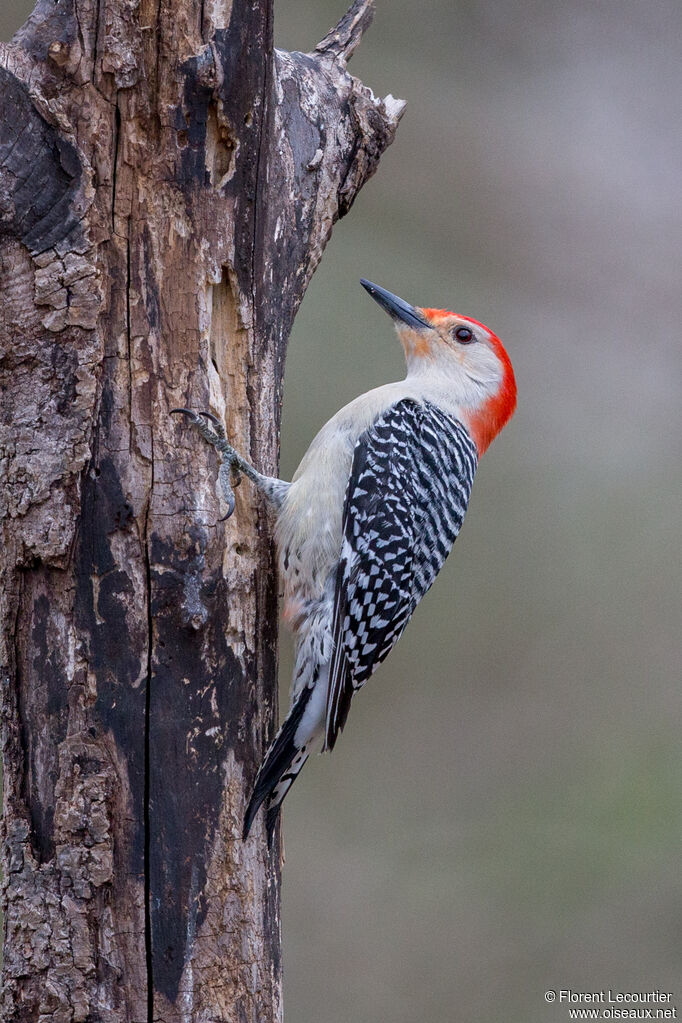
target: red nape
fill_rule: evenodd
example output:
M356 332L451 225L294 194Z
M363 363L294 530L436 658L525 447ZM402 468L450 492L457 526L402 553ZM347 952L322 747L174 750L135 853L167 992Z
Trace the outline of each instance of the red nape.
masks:
M480 457L511 418L516 408L517 400L517 390L514 372L510 358L498 337L489 331L491 343L503 367L503 377L497 393L486 401L481 408L470 415L468 425L478 450ZM471 322L484 327L476 320L470 320Z

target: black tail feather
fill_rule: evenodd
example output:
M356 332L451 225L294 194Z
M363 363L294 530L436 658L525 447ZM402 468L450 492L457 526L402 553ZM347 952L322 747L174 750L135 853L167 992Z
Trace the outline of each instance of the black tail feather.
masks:
M266 830L268 849L272 851L275 828L280 815L281 807L281 802L280 802L273 806L269 806L266 811Z
M245 814L242 836L244 840L248 837L255 816L262 803L269 797L292 762L298 751L294 743L294 737L312 692L312 688L306 688L301 693L279 731L258 772L253 791ZM273 833L280 807L279 802L276 806L269 808L266 820L266 826L268 834L268 845L271 846Z

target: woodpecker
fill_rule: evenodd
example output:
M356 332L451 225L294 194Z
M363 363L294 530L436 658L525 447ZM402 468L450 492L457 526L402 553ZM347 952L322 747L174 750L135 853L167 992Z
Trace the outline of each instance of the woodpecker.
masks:
M266 802L266 831L270 842L283 799L312 752L332 750L346 721L352 699L395 645L420 600L431 586L450 551L464 519L478 460L515 411L516 387L511 361L497 336L478 321L443 310L413 306L364 278L360 283L392 319L406 356L407 377L364 393L334 415L313 440L290 483L262 475L233 449L219 420L211 413L179 409L223 457L219 478L230 516L235 505L230 480L243 474L260 489L276 513L276 536L284 594L283 617L295 635L295 660L290 711L263 759L244 818L243 837L247 838L260 805Z

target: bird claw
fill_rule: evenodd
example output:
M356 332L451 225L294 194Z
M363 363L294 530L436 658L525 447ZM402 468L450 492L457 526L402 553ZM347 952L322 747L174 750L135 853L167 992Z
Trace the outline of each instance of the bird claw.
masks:
M206 411L195 412L186 408L176 408L171 410L171 414L181 414L187 417L192 424L197 428L206 441L216 447L225 457L229 457L232 448L227 442L224 426L221 422L213 413ZM213 428L212 430L203 420L208 420Z
M231 462L227 461L223 461L220 467L218 476L219 482L223 497L228 506L227 513L218 521L223 522L230 518L234 511L235 505L235 496L232 488L231 475Z
M176 408L171 410L171 414L181 414L187 417L208 443L215 447L222 456L223 461L220 466L218 477L222 495L228 506L228 512L217 521L223 522L230 518L234 511L235 505L235 499L231 477L237 455L228 443L224 427L220 420L213 413L206 411L201 411L197 413L187 408ZM238 486L242 480L236 468L234 486ZM213 429L209 428L204 419L209 421Z
M198 418L196 413L189 409L181 407L169 410L171 415L176 414L182 414L188 417L192 421L196 421L197 417Z

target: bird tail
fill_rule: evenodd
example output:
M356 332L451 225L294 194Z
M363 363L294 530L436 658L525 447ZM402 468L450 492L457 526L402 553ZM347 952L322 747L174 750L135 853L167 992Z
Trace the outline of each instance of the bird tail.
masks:
M266 815L266 826L268 845L270 846L283 799L289 790L308 758L307 745L298 746L294 740L312 692L311 688L306 687L301 693L278 732L265 757L256 777L252 794L245 815L243 829L243 840L247 838L257 811L265 800L269 799Z

